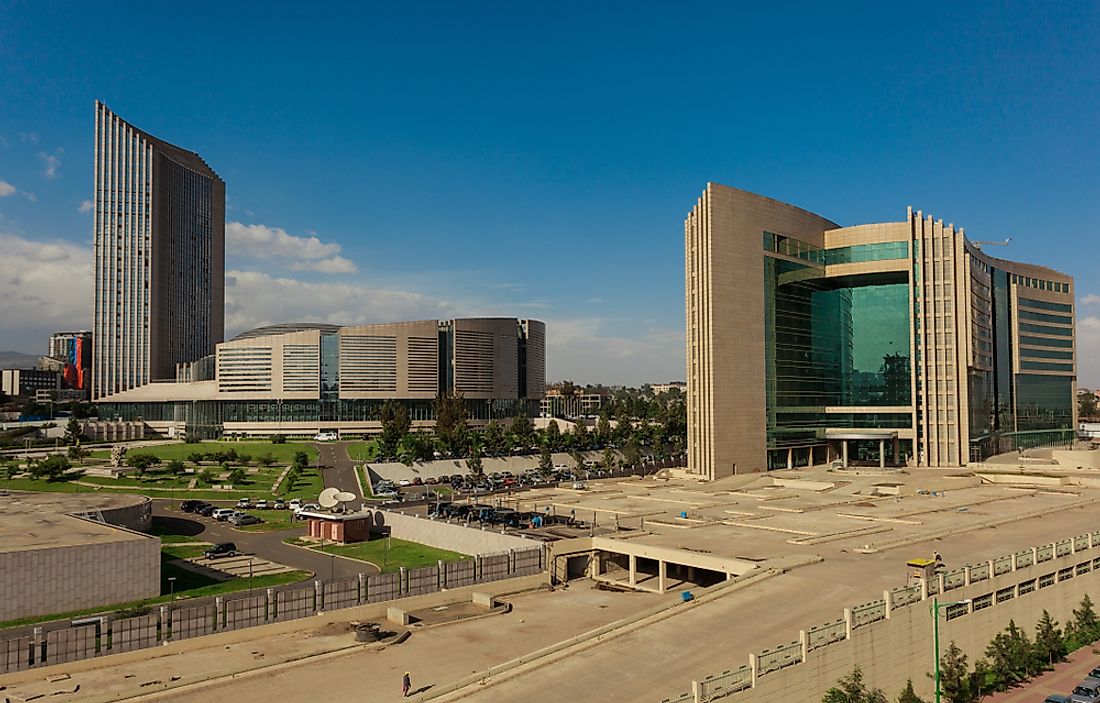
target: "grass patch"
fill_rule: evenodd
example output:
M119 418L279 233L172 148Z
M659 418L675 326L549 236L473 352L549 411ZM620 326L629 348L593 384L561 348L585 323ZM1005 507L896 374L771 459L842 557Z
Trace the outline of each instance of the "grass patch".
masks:
M306 526L304 522L295 521L293 510L254 510L249 513L260 518L265 522L234 528L243 532L265 532L285 530Z
M369 461L377 458L379 450L379 444L377 440L372 440L365 442L358 442L347 445L347 452L349 457L354 461Z
M299 451L305 451L310 458L311 463L316 462L318 458L318 452L313 445L301 443L274 444L268 441L243 441L239 442L205 442L190 444L180 442L132 449L131 453L153 454L165 461L178 460L184 461L191 453L201 453L206 454L233 449L239 454L247 454L253 458L270 453L278 463L288 464L292 462L295 454Z
M161 550L162 556L178 559L190 559L200 557L206 550L206 546L187 544L177 544L173 545L163 546Z
M312 468L308 468L299 473L298 478L292 486L285 485L285 479L279 487L278 496L288 500L299 497L304 502L314 502L324 487L323 480L320 470Z
M421 544L392 538L377 537L368 541L346 545L327 545L322 549L314 542L293 538L284 541L291 544L310 547L316 551L369 562L379 567L385 573L397 572L401 567L411 569L434 565L439 561L457 561L470 557L466 555Z

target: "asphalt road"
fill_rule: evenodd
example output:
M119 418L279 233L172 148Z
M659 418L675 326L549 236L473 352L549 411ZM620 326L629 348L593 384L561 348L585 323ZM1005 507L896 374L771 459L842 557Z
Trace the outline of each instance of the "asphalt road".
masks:
M362 495L362 490L356 477L356 466L347 453L348 442L337 442L333 443L318 443L314 444L319 454L318 464L321 468L325 488L334 488L354 494L357 500L348 504L348 510L357 511L363 506Z
M357 577L359 573L369 574L379 573L378 569L367 563L312 551L307 549L284 544L282 539L305 534L305 527L269 532L247 532L236 529L231 524L179 511L179 501L154 500L154 517L162 518L177 533L190 535L211 543L234 542L240 552L257 555L269 560L301 570L313 572L321 579Z

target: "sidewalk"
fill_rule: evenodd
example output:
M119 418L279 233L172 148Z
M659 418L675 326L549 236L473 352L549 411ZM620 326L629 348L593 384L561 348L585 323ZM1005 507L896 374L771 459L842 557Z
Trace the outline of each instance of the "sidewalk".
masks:
M1076 685L1095 667L1100 665L1100 654L1094 653L1097 644L1084 646L1069 656L1068 661L1056 665L1054 670L1046 672L1026 685L983 698L983 703L1028 703L1040 701L1047 696L1056 693L1068 696Z

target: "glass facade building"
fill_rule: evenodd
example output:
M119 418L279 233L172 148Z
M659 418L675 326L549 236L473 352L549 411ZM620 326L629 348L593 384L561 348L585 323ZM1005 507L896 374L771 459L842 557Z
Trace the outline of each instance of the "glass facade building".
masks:
M95 286L93 319L92 398L97 399L156 381L175 378L177 364L190 362L212 353L223 334L224 304L224 183L198 154L176 147L134 127L97 101L95 105L94 212L94 244Z
M711 183L685 222L685 266L690 470L709 477L826 462L955 466L1021 447L1065 443L1072 439L1075 385L1072 278L1046 268L991 258L967 240L963 231L910 210L905 221L844 228L794 206Z

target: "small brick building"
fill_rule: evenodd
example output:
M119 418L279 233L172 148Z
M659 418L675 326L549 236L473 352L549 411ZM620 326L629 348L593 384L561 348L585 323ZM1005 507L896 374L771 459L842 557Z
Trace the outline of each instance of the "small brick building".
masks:
M298 516L308 518L308 536L313 539L344 544L364 541L368 540L373 520L373 515L371 511L363 511L347 514L340 514L315 511L302 511Z

